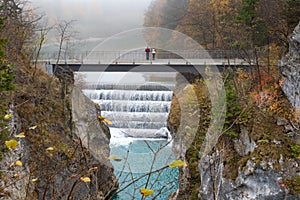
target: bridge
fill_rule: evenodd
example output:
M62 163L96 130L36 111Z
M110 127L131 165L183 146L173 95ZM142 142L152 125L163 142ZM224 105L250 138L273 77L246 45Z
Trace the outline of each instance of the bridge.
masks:
M173 71L182 72L190 72L192 73L202 71L204 70L206 66L215 66L219 68L234 67L245 67L249 66L249 63L245 62L242 55L238 51L216 50L178 51L173 51L169 52L165 51L157 51L154 60L150 54L150 60L146 60L145 52L142 50L135 50L130 52L116 51L104 51L82 52L62 52L60 57L58 60L58 52L45 52L41 54L39 61L46 62L47 64L48 71L59 69L68 69L73 71L92 72L126 72L130 71L135 72L169 72Z

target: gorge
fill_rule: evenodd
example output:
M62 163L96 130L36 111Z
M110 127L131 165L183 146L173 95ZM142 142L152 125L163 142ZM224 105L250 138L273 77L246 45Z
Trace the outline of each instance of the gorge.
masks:
M30 0L0 0L0 200L61 200L133 200L137 199L186 200L300 200L300 63L300 0L165 0L141 1L135 3L131 0L98 2L73 0L71 5L66 1L46 7L46 16L31 6ZM145 47L156 49L155 60L152 54L147 61ZM103 73L97 74L93 65L101 65ZM115 18L119 17L116 23L100 25ZM125 32L108 35L114 32L112 27ZM191 71L197 59L202 63ZM180 62L182 71L172 67ZM130 26L130 20L138 22L137 26ZM44 19L52 15L55 21ZM217 63L220 70L212 67ZM125 15L135 18L129 20ZM89 70L83 71L85 65Z
M108 125L111 135L110 144L111 156L117 156L121 160L111 160L114 167L114 171L119 183L119 190L115 199L128 199L141 198L139 190L143 185L149 185L147 189L152 189L155 191L153 195L158 199L166 199L177 187L178 169L167 169L157 173L151 173L152 172L166 166L176 159L172 151L171 136L166 128L168 115L173 94L174 82L156 82L148 80L142 83L132 80L129 82L116 80L117 75L108 72L105 76L110 76L114 77L110 81L105 83L100 80L96 83L84 86L83 93L95 103L98 105L101 111L101 116L110 121ZM138 179L148 173L150 174L137 181L132 180ZM155 79L156 75L152 73L151 78ZM145 72L142 76L148 76ZM129 72L125 75L131 76ZM160 74L160 78L164 75ZM149 180L146 179L149 175Z

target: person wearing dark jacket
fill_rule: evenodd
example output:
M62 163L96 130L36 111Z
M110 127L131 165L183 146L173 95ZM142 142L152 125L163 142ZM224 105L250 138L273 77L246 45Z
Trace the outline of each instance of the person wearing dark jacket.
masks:
M148 47L147 46L145 50L146 54L146 60L149 60L150 48Z

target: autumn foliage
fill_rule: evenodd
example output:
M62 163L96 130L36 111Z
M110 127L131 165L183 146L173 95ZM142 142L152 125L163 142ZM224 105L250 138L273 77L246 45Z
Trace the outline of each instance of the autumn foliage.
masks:
M260 42L260 45L270 43L284 44L288 33L291 31L288 27L288 22L285 17L288 9L293 5L292 1L287 2L270 0L263 1L253 0L184 0L180 1L172 0L154 0L146 13L144 23L145 27L160 27L167 28L179 31L191 37L204 47L208 49L227 49L236 48L232 45L239 43L244 47L255 48L249 43L254 39L249 30L251 29L257 33L255 37L256 41ZM293 15L297 15L294 11Z

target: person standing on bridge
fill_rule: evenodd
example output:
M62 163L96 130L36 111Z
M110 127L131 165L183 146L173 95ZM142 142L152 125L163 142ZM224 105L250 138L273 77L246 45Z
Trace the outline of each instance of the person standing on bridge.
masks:
M152 52L153 60L155 60L156 49L154 48L152 48Z
M145 50L146 54L146 60L149 60L150 48L148 47L147 46Z

